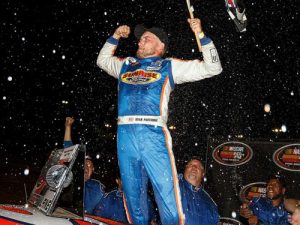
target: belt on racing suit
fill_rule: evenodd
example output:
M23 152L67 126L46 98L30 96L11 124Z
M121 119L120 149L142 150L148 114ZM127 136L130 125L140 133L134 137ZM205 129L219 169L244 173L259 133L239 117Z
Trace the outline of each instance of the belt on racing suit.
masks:
M142 124L151 125L155 126L166 127L166 123L164 121L161 117L162 116L119 116L118 119L118 125L127 124Z

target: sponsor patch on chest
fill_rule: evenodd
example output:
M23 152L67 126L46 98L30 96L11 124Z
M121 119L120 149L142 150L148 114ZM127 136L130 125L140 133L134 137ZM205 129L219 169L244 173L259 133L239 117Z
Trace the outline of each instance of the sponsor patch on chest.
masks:
M161 69L162 67L162 60L158 60L154 62L150 62L152 63L146 68L148 71L157 71Z
M154 72L150 72L142 70L135 70L137 71L128 72L124 74L121 75L121 81L128 84L147 84L152 83L158 81L161 77L160 73Z

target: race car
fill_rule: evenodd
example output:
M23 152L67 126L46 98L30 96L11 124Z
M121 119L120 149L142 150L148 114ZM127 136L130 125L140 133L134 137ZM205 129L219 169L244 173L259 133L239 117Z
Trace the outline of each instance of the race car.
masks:
M125 225L122 223L108 219L86 214L82 217L76 215L61 208L57 208L53 214L49 216L46 215L41 211L35 207L26 204L24 205L0 205L0 224L3 225L97 225Z
M85 225L124 225L124 223L84 213L84 203L83 199L84 195L84 174L85 152L85 147L82 145L75 145L64 149L56 149L52 151L36 183L26 204L22 205L10 205L0 204L0 224L3 225Z

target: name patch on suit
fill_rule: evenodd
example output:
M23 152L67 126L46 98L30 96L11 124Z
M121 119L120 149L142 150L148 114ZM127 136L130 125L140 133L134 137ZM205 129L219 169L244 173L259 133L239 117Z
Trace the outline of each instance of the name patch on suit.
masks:
M126 73L121 75L121 78L122 82L129 84L147 84L152 83L158 81L161 77L160 73L154 72L150 72L142 70L137 70L135 71Z
M211 56L212 60L212 63L215 63L219 61L217 51L214 47L213 49L210 49Z
M162 67L162 60L158 60L154 62L150 62L152 63L147 67L147 70L152 71L157 71L161 69Z

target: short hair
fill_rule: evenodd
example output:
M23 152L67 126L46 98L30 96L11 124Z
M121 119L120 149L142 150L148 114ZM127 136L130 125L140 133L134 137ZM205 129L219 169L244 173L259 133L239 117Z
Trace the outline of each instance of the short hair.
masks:
M199 156L195 155L191 156L193 157L190 157L189 161L193 160L197 160L201 162L202 162L202 160Z
M205 166L200 157L198 156L193 156L188 160L187 164L188 163L193 160L196 160L200 162L203 168L203 170L205 170Z
M285 178L281 175L276 174L272 174L268 176L268 178L267 182L268 182L273 179L278 180L282 187L285 188L286 188L286 183Z

